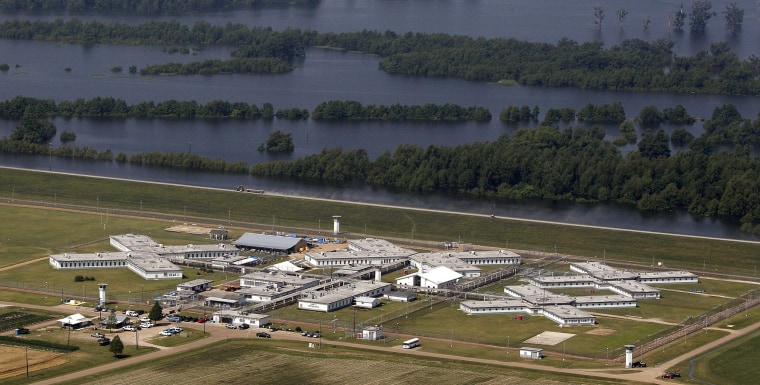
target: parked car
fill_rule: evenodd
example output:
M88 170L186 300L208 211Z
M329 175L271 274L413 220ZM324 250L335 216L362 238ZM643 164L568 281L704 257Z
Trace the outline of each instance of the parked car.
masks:
M175 326L168 329L169 330L173 331L176 334L182 332L183 328L179 326Z
M154 326L155 325L149 322L144 322L140 324L140 327L145 328L150 328Z
M175 315L169 315L171 316L167 316L166 319L171 322L181 322L182 320L183 319L179 316Z
M304 331L300 334L303 336L308 336L310 333L308 331Z
M141 316L139 319L139 321L143 323L150 322L151 322L151 319L149 317L145 316Z
M101 346L105 346L110 344L110 339L106 337L103 337L98 339L98 344Z
M321 337L321 333L320 332L316 332L312 334L312 337L315 338L319 338Z
M229 329L237 329L237 326L233 324L230 323L225 326Z
M677 377L681 377L680 372L667 372L662 375L662 378L668 379L672 379Z
M642 368L647 367L646 363L642 361L635 361L637 362L633 362L632 365L633 368Z
M140 315L135 311L131 310L130 310L125 311L125 313L127 316L131 316L136 317Z
M98 332L91 334L91 337L100 338L104 338L105 336L105 335L99 332Z
M122 326L122 330L126 331L130 331L135 332L138 330L137 328L131 325L127 325L123 327Z
M175 334L174 332L168 329L164 330L162 330L159 334L162 336L171 336Z
M239 329L244 329L242 330L250 328L250 325L245 323L243 323L239 325Z
M271 338L271 335L269 333L263 332L260 332L256 333L256 336L262 338Z

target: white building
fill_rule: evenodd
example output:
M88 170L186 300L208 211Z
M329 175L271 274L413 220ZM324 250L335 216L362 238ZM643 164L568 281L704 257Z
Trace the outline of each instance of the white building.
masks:
M379 297L386 293L391 291L391 284L378 282L354 281L352 282L347 282L343 285L328 291L324 290L305 292L303 298L299 299L298 304L298 309L328 312L353 305L355 297L361 297L365 296L372 297Z
M381 302L380 299L372 297L356 297L355 299L354 297L355 306L360 308L364 308L371 309L380 306Z
M520 358L539 359L543 358L543 349L537 348L525 347L521 347L519 352Z
M634 308L638 305L636 299L623 295L598 295L594 296L583 296L575 297L574 306L580 309L609 308Z
M698 283L699 280L697 275L687 271L661 271L657 272L645 272L639 273L637 280L642 283L649 284L667 284L690 283Z
M541 309L541 313L547 318L557 323L562 326L589 325L595 325L595 318L594 316L572 306L566 305L562 305L560 306L546 306Z
M224 255L239 255L239 250L229 245L220 244L216 245L207 245L165 246L157 243L145 235L126 234L110 236L110 242L119 252L109 252L74 254L68 253L50 255L49 260L50 265L59 270L75 269L127 268L147 280L182 279L183 270L168 260L172 258L215 258Z
M238 326L242 324L246 324L254 328L262 327L270 324L269 315L249 313L240 312L235 310L225 310L223 311L218 311L213 313L212 320L215 323L221 323L232 324Z
M460 302L460 310L468 314L493 314L516 313L531 313L530 305L518 299L511 300L492 300L486 301L468 300Z
M406 291L392 291L385 294L383 297L393 302L409 302L413 301L417 299L416 293L410 290Z
M395 284L400 285L412 286L436 289L443 289L454 286L463 276L463 275L444 266L439 266L430 270L418 272L397 278Z
M625 280L627 281L610 281L610 290L619 294L633 298L640 299L655 299L660 298L660 290L654 288L643 283L638 283L640 282Z
M574 262L570 264L571 271L573 271L589 275L600 280L608 281L615 280L637 280L638 274L636 273L617 269L602 263L592 262Z
M582 275L569 275L547 276L537 276L529 278L529 283L534 286L544 289L578 288L589 287L595 287L595 285L598 280L589 275L586 274Z
M289 287L308 288L319 285L319 278L302 274L298 274L285 272L269 271L254 271L240 277L240 288L253 287L268 287L272 289Z

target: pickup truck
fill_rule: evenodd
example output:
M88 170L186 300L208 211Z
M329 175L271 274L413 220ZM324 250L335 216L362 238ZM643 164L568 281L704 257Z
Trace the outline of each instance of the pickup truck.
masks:
M125 331L130 331L134 332L138 330L137 328L131 325L128 325L121 328Z
M98 338L103 338L105 337L102 333L98 332L91 334L91 337Z

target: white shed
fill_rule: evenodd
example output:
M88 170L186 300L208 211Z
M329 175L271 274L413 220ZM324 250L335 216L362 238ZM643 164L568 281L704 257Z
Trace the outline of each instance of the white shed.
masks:
M372 340L380 340L382 337L382 327L380 326L371 326L369 327L365 327L362 331L361 339Z
M520 358L541 359L543 356L543 349L537 348L525 347L521 347L519 352Z
M370 309L379 306L381 303L380 299L371 297L363 296L361 297L357 297L354 299L355 303L355 306L362 308L366 308Z

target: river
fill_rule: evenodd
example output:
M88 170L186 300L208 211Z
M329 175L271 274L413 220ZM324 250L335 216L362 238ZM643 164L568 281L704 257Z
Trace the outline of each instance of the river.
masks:
M142 76L111 72L110 67L192 61L229 57L229 48L207 47L191 54L168 54L163 47L132 47L60 45L55 43L0 40L0 52L12 52L10 71L0 74L0 100L21 95L62 101L108 95L131 102L193 99L201 103L216 99L261 104L269 101L277 108L297 107L312 110L318 103L334 99L347 99L376 104L404 104L445 103L488 107L495 116L507 105L538 105L543 113L549 108L572 107L577 109L588 103L622 102L630 119L645 105L653 104L661 108L682 104L694 115L708 117L712 109L724 103L734 103L746 118L757 116L756 97L605 92L572 89L512 87L450 79L413 78L388 75L378 69L378 57L313 49L292 73L278 75L228 75L180 77ZM564 36L581 41L600 40L612 45L626 37L674 38L677 52L692 53L726 37L720 16L713 20L706 34L693 36L687 32L675 35L653 19L675 5L663 2L605 2L607 18L600 33L594 24L590 5L559 1L342 1L323 1L318 7L226 12L176 18L189 24L201 19L216 24L234 22L283 28L292 27L341 32L367 29L448 33L491 37L504 36L530 40L554 42ZM367 122L337 124L310 121L231 121L85 120L56 118L57 130L74 132L78 136L74 144L119 152L188 151L205 156L252 164L279 159L293 159L333 147L366 148L372 158L401 144L434 145L455 145L495 139L518 128L498 122L450 124ZM617 205L585 205L539 202L487 202L439 196L416 196L366 188L322 186L259 179L247 176L210 174L55 159L1 155L0 165L12 166L227 188L240 184L279 193L455 210L586 224L721 237L753 238L739 232L735 223L693 217L685 213L645 214ZM756 9L740 2L747 9L745 30L729 41L743 57L755 52L757 34ZM291 155L270 155L255 150L274 129L293 133L296 151ZM151 19L140 16L97 16L101 19L136 23ZM641 32L640 18L643 12L652 13L652 27L648 33ZM621 6L630 10L622 31L614 14ZM0 137L9 134L17 122L0 120ZM52 19L64 15L3 15L0 20L15 17ZM609 140L618 135L615 127L607 127ZM688 127L695 135L701 134L701 124ZM714 2L715 8L721 10L725 2Z

